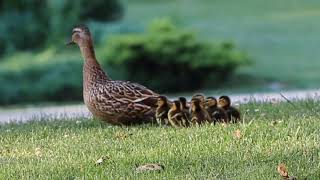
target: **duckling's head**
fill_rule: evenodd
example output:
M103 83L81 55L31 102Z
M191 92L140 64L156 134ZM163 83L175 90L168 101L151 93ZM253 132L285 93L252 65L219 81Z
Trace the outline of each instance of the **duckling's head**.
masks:
M187 101L185 97L180 97L179 99L181 106L181 108L186 108Z
M157 100L157 106L160 107L161 107L167 104L167 97L165 96L159 96Z
M192 96L192 100L195 99L199 99L201 103L204 103L205 102L205 98L203 94L196 94Z
M180 101L177 100L173 101L173 103L171 109L176 110L180 110Z
M88 44L88 43L92 44L92 41L90 32L88 27L84 25L79 25L75 27L74 27L72 31L72 37L71 41L66 45L78 44L78 46L83 46Z
M201 105L201 100L199 99L192 99L191 102L191 111L194 112L199 110L203 107Z
M217 107L217 99L214 97L207 97L205 103L206 106L209 107Z
M218 103L220 107L225 108L226 108L230 107L231 103L231 101L229 97L227 96L222 96L220 97L219 98Z

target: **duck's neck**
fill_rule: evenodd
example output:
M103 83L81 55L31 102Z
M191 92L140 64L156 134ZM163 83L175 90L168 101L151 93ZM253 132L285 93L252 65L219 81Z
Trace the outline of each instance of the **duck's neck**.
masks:
M86 84L88 83L102 81L110 80L110 79L103 70L100 65L96 59L94 49L92 43L88 43L87 45L81 45L80 48L82 55L84 59L83 72L83 78L84 86L88 85Z

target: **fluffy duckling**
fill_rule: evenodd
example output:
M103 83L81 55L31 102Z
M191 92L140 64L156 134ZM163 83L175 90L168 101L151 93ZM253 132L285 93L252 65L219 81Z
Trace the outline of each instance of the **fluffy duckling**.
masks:
M205 101L205 108L208 112L212 119L215 125L216 122L221 122L228 123L229 121L228 116L226 112L223 108L219 107L218 106L217 99L214 97L207 97Z
M183 126L183 122L189 121L188 120L184 112L181 110L180 101L176 100L174 100L172 105L168 113L168 117L170 124L174 127L179 127Z
M191 109L190 107L191 113L191 123L195 125L200 125L206 122L212 122L212 120L208 112L203 107L200 99L194 98L196 99L191 100Z
M156 117L157 123L160 125L167 125L169 124L168 117L168 113L170 109L170 108L167 97L163 96L159 96L157 100Z
M187 127L191 124L189 122L190 118L189 107L187 106L187 102L186 98L182 97L179 98L181 111L184 113L187 118L185 122L184 120L182 123L183 126Z
M195 99L199 99L203 106L205 101L205 96L202 94L196 94L192 96L191 100Z
M194 94L191 99L191 101L195 99L201 100L200 101L200 103L202 107L205 107L205 96L202 94ZM190 102L189 112L191 115L191 104Z
M231 122L235 123L239 121L240 119L240 114L239 110L232 106L231 105L231 101L229 97L227 96L220 96L218 102L220 107L224 109L226 112L228 116L228 118Z

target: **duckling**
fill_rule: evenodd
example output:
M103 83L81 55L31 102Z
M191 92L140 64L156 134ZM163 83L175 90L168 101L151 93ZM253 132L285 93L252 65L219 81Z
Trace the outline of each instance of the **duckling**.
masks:
M217 101L215 97L207 97L205 103L205 108L208 112L212 119L215 125L216 122L222 122L227 123L229 121L228 116L225 110L217 105Z
M191 100L195 99L199 99L203 106L205 101L205 96L202 94L194 94L191 99Z
M228 116L228 118L231 122L235 123L239 121L240 119L240 114L239 110L232 106L231 105L231 101L229 97L227 96L222 96L218 98L220 99L219 100L218 102L220 107L223 108L226 112Z
M170 108L167 97L163 96L159 96L157 101L156 116L156 120L159 125L169 125L168 116L167 116L170 109Z
M190 107L191 113L191 123L195 125L200 125L206 122L212 122L212 120L209 114L204 108L201 103L201 100L196 98L191 101L191 109Z
M174 100L172 105L168 113L168 117L170 124L174 127L179 127L183 126L183 122L186 122L187 120L187 118L184 112L181 110L180 101L176 100Z
M183 126L187 127L191 124L189 122L190 118L189 107L187 106L187 102L186 98L182 97L179 98L181 111L184 113L187 118L186 121L184 121L182 122Z
M205 99L204 95L199 93L200 94L194 94L191 99L191 101L195 99L199 99L200 101L200 105L201 103L202 107L205 107ZM189 112L191 115L191 104L189 108Z

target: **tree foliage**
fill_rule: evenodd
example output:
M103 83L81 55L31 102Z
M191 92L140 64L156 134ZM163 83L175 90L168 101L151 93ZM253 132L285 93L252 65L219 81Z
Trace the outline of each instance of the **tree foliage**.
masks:
M61 0L11 0L9 1L0 1L0 39L1 43L0 48L1 49L0 54L6 51L32 49L42 47L50 40L51 41L62 39L65 33L78 23L83 23L88 20L101 21L108 21L115 20L121 17L122 13L123 13L121 3L117 0L94 0L90 1L84 0L67 0L69 1Z

